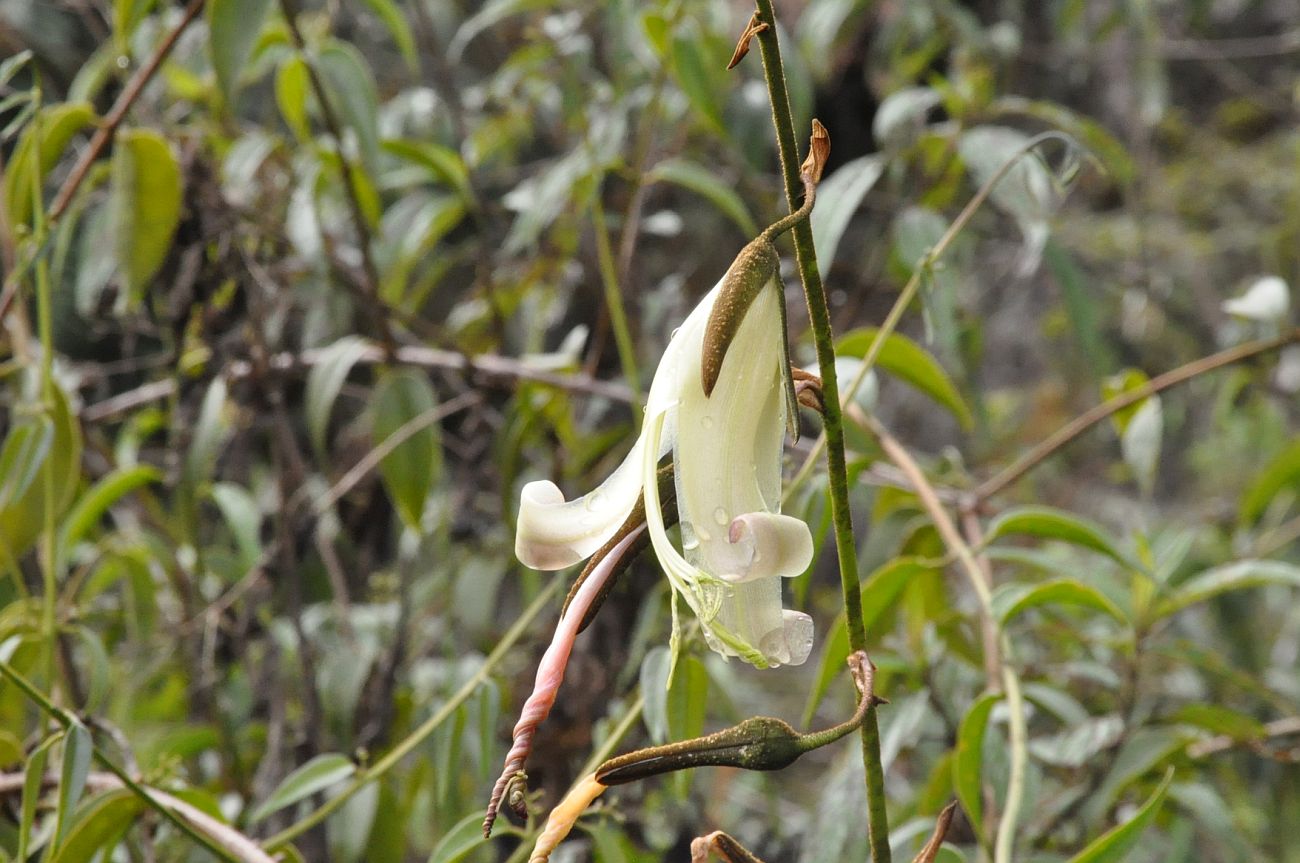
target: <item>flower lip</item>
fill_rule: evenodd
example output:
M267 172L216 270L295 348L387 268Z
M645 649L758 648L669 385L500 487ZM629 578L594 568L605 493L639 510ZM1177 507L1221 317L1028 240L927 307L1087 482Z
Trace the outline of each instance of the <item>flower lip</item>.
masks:
M741 571L719 575L729 582L743 582L766 577L794 577L803 573L811 563L814 552L811 535L805 523L794 517L772 512L752 512L737 517L731 521L728 532L728 541L740 551L747 564Z

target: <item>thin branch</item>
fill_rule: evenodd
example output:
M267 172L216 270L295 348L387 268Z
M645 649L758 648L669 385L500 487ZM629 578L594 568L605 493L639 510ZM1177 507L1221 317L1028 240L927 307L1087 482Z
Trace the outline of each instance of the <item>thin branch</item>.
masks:
M1004 490L1051 455L1097 423L1128 407L1162 391L1186 382L1200 375L1280 348L1300 341L1300 327L1272 339L1248 342L1194 361L1151 379L1142 386L1124 393L1098 405L1077 417L1024 454L1015 462L978 486L971 495L976 506L982 503Z
M1166 40L1159 45L1160 53L1167 59L1208 61L1255 58L1282 55L1300 51L1300 27L1282 33L1268 36L1201 40L1192 39Z
M555 372L537 367L522 359L491 354L468 357L457 352L420 346L402 346L395 351L393 359L397 364L475 373L489 379L532 382L627 403L633 402L632 390L620 384L604 381L581 374ZM173 378L151 382L88 406L82 412L82 418L89 422L96 422L144 405L167 398L175 393L177 385ZM321 349L312 349L301 353L281 352L268 357L266 369L273 372L290 372L317 365L325 355ZM230 381L246 379L254 375L254 367L249 361L237 360L225 367L220 374ZM379 346L371 346L360 354L357 363L371 365L387 362L387 358Z

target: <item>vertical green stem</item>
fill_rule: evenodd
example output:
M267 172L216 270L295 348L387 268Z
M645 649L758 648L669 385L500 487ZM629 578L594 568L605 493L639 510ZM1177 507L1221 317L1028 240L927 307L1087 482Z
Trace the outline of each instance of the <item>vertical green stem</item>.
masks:
M635 350L627 320L615 262L605 221L605 215L599 189L592 201L592 214L599 269L611 324L624 377L633 394L636 404L641 404L642 397ZM641 410L633 410L639 428L642 415Z
M821 376L832 518L851 650L866 650L866 634L861 603L856 550L849 501L842 414L835 368L835 354L829 310L816 259L810 223L803 221L793 227L792 235L809 314ZM772 107L789 210L797 210L797 200L802 187L793 117L785 81L772 0L755 0L761 21L770 26L758 35L764 73ZM869 815L869 837L873 863L888 863L891 859L877 716L874 704L868 711L860 729Z

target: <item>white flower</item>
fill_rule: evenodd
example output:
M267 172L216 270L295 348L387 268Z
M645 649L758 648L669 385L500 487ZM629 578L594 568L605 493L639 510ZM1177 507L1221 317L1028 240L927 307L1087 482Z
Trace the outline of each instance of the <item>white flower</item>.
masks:
M702 360L706 331L727 276L707 294L672 337L654 377L648 398L644 430L623 463L595 491L569 502L552 482L530 482L522 491L515 552L524 564L540 569L560 569L579 562L600 548L625 521L644 489L647 522L654 550L673 589L674 647L678 640L677 601L683 599L699 619L710 647L724 655L736 655L759 667L804 663L811 651L813 628L809 615L781 608L781 578L800 575L812 561L813 545L806 523L780 513L782 448L788 407L784 391L783 300L760 265L757 292L726 347L711 393L705 395ZM683 551L671 544L663 522L656 479L659 460L672 451ZM728 272L742 272L754 259L743 254Z

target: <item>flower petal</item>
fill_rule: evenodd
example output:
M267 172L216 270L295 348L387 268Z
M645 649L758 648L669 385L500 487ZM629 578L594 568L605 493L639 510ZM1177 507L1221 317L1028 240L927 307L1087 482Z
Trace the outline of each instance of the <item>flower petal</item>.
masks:
M516 534L515 556L525 565L539 570L558 570L580 562L603 546L625 521L641 492L640 467L646 440L643 433L621 464L599 487L583 497L567 502L559 488L550 481L529 482L522 488Z
M793 577L802 574L811 563L814 551L809 527L801 520L791 516L767 512L754 512L738 516L731 523L727 537L737 553L731 558L737 567L716 574L729 582L737 583L768 577Z

